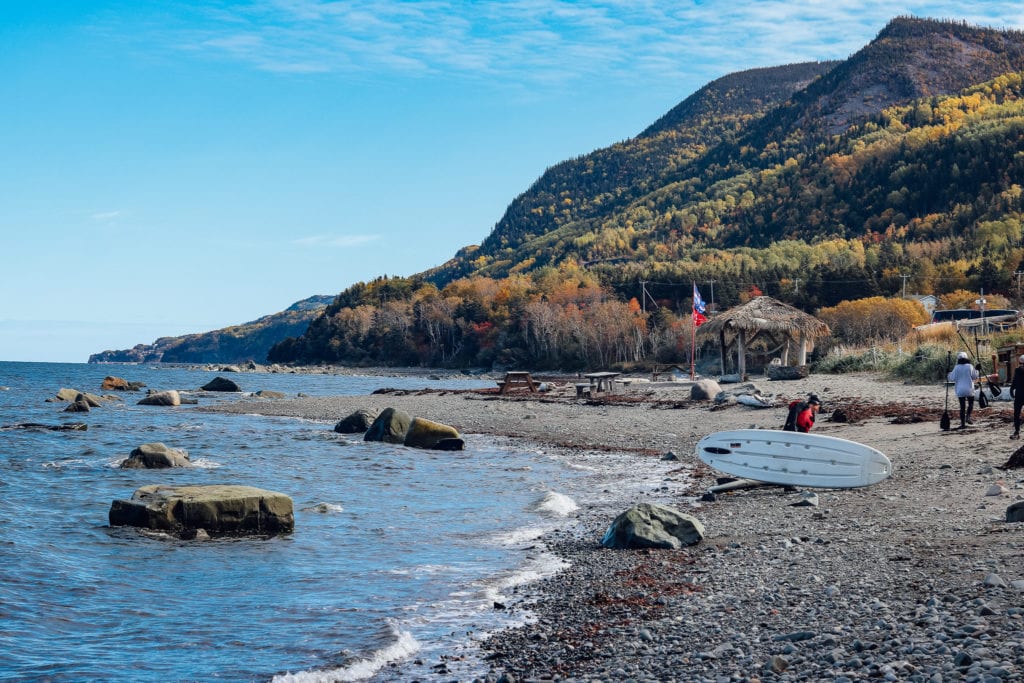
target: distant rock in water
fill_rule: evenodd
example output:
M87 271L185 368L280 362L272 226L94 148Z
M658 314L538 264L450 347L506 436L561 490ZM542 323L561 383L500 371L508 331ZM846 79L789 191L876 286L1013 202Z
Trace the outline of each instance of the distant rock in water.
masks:
M30 430L63 431L87 431L88 427L86 423L74 422L55 425L50 425L38 423L19 423L0 427L0 430L25 429Z
M247 486L232 485L182 486L149 485L137 489L130 500L114 500L108 514L110 526L132 526L166 532L185 538L194 538L200 531L212 536L233 535L270 535L293 532L294 516L292 499L285 494Z
M171 448L160 442L145 443L132 450L128 457L119 466L124 469L153 469L177 467L187 467L191 465L187 451Z
M201 387L201 390L215 392L241 392L240 386L234 381L218 376L206 384Z
M169 390L167 391L153 392L138 402L138 405L173 406L180 406L182 403L179 393L175 390Z

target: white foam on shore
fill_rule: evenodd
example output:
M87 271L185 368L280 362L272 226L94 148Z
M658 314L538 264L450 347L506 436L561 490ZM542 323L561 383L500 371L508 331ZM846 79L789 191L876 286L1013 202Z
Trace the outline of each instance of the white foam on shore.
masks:
M579 509L579 506L573 498L557 492L549 491L533 505L533 510L542 514L559 517L566 517Z
M369 679L390 663L407 659L421 649L420 645L410 632L394 630L396 641L390 645L377 651L366 658L360 659L348 665L338 668L285 674L276 676L272 679L273 683L327 683L360 681Z
M484 594L488 602L502 602L506 600L505 592L522 585L536 582L554 575L569 566L568 562L553 554L548 552L544 552L530 559L527 563L518 569L495 578L484 587Z
M493 538L494 542L499 545L508 546L515 546L535 541L548 531L548 527L531 526L527 526L496 534Z

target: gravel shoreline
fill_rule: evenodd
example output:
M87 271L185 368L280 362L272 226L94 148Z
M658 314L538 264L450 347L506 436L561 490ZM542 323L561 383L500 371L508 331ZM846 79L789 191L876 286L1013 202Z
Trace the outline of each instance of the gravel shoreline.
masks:
M510 436L555 449L583 465L601 459L603 450L617 455L624 487L608 476L598 491L581 492L576 517L540 541L570 565L555 577L519 588L507 606L532 613L530 624L496 633L481 645L490 671L481 681L648 681L1004 681L1024 679L1024 525L1005 523L1005 508L1024 497L1024 470L999 470L1020 444L1009 440L1011 404L999 402L976 412L974 428L940 432L943 387L887 382L868 372L784 382L758 382L764 393L777 392L776 407L762 410L689 401L688 386L633 385L609 399L575 400L570 383L549 395L499 396L483 392L427 391L235 404L217 410L336 420L358 408L392 406L455 426L462 432ZM822 394L826 406L814 431L866 443L888 454L896 469L894 476L876 486L853 490L818 490L818 507L793 507L800 495L772 487L722 494L714 502L697 502L717 474L694 459L695 441L714 430L751 427L778 428L784 418L784 401L810 392ZM667 503L696 516L708 532L701 544L678 551L614 551L601 548L598 541L615 515L638 501ZM660 459L672 450L680 462ZM842 412L849 422L827 421Z

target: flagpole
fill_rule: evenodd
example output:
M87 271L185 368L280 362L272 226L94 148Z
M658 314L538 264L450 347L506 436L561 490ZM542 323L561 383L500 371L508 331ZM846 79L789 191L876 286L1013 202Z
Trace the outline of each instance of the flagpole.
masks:
M692 299L691 314L691 358L690 377L691 381L695 380L695 341L696 319L696 301ZM696 292L695 280L693 283L693 291Z

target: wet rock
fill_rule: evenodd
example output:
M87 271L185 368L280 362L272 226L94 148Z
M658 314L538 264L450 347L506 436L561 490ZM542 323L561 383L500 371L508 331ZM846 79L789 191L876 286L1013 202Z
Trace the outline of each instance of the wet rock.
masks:
M169 390L165 391L160 391L151 393L139 401L137 405L172 406L180 406L182 402L179 392L175 390Z
M187 467L191 465L187 451L171 448L160 442L145 443L132 450L128 457L119 466L124 469L152 469L176 467Z
M366 432L370 427L378 416L377 411L366 409L359 409L337 422L334 427L334 431L338 433L348 434Z
M241 389L237 383L231 380L218 376L206 384L201 387L201 390L215 392L240 392Z
M456 439L460 437L459 433L454 427L422 418L416 416L409 425L403 444L410 447L433 449L439 441L447 439Z
M281 493L247 486L227 485L197 486L180 486L150 485L137 489L130 500L114 500L108 514L110 526L132 526L162 531L185 537L193 537L200 528L211 536L224 535L270 535L290 532L295 528L292 499Z
M399 444L404 443L409 427L412 422L412 417L404 411L389 407L384 409L371 425L364 437L364 441L380 441Z

